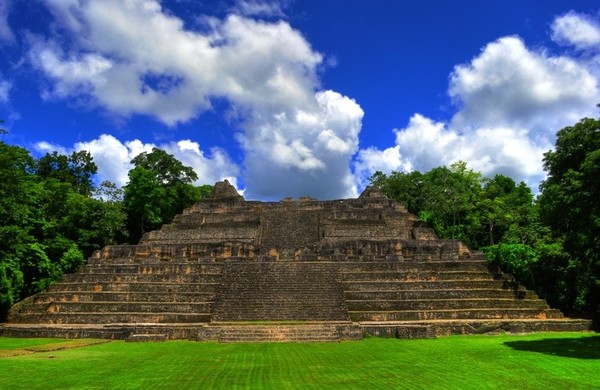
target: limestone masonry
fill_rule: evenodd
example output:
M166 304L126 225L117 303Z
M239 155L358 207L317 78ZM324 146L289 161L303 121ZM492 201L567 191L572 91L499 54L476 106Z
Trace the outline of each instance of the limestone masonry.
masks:
M437 239L433 231L423 226L400 204L387 198L375 188L367 188L358 199L319 201L310 198L286 199L280 202L245 201L226 180L216 184L212 196L188 209L160 230L147 233L137 245L110 246L96 252L79 272L66 276L49 290L22 301L10 310L8 322L0 327L0 335L13 336L118 338L135 341L175 339L214 340L225 342L262 341L335 341L361 338L365 334L392 337L430 337L458 333L561 331L590 329L590 321L565 318L530 291L525 290L500 273L490 271L483 253L474 252L458 241Z

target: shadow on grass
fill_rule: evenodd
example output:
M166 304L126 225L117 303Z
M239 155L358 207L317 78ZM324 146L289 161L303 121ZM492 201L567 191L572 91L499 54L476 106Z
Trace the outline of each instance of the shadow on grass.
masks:
M600 359L600 336L593 336L574 339L564 338L565 339L558 338L537 340L525 341L510 341L503 343L507 346L516 350L542 353L550 355L565 357L569 357L581 359Z

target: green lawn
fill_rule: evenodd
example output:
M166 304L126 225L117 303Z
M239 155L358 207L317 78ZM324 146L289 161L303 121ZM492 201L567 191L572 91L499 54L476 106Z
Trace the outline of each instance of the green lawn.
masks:
M60 340L0 338L0 389L91 389L114 388L118 389L253 388L324 388L476 389L494 388L503 389L581 389L600 388L600 335L589 333L546 333L522 336L467 336L420 340L404 340L371 338L363 341L325 344L276 343L268 344L223 344L200 342L128 343L117 341L93 345L89 342L77 342L69 349L70 344ZM46 343L58 344L44 349Z

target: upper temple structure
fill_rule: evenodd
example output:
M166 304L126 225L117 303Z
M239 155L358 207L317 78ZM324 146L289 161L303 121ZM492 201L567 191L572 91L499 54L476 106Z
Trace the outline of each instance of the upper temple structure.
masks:
M109 246L95 253L77 273L64 276L62 280L45 291L20 302L10 310L8 322L0 327L0 336L93 337L139 340L188 339L228 342L257 341L335 341L360 338L364 335L392 337L433 337L441 335L470 333L581 330L590 328L590 321L564 318L560 311L552 309L532 292L524 289L497 270L490 270L483 253L472 251L459 241L439 239L401 204L385 197L377 188L368 187L358 199L319 201L310 198L286 199L279 202L247 201L225 180L216 184L212 196L194 205L159 230L147 233L137 245Z

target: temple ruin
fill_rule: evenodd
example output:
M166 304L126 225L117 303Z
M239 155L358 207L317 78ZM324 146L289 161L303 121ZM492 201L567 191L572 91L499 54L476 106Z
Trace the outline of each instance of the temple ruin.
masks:
M456 240L440 240L401 204L387 198L377 189L368 187L358 199L319 201L310 198L286 199L279 202L246 201L227 181L216 183L212 196L192 206L159 230L147 233L137 245L109 246L95 253L77 273L66 275L52 287L17 304L10 310L8 322L0 326L0 336L93 337L144 341L173 339L216 340L223 342L265 341L332 341L360 339L365 335L392 337L430 337L453 334L584 330L590 328L590 321L565 318L560 312L498 271L492 272L483 254L472 250Z

